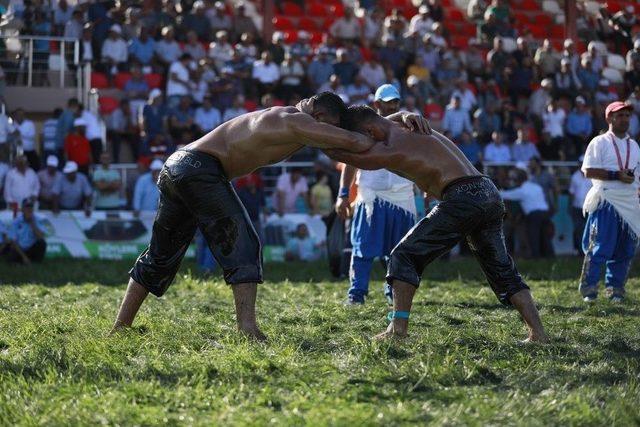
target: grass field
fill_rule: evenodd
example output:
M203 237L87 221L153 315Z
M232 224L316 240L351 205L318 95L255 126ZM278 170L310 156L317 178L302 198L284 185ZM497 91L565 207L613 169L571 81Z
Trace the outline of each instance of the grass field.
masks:
M15 268L0 263L0 425L313 425L392 425L415 424L458 425L640 425L640 282L637 266L632 272L625 304L612 307L605 299L588 308L578 299L576 280L581 264L577 259L560 259L553 263L521 262L519 266L533 290L553 343L545 346L519 344L526 332L515 311L500 307L472 260L439 262L431 266L415 299L409 339L398 342L371 342L370 337L385 327L386 306L381 294L381 269L366 307L343 308L346 284L329 280L323 265L267 264L267 282L259 288L258 314L264 331L270 339L266 344L253 343L236 334L230 289L217 277L206 279L192 273L193 265L186 264L164 299L148 298L132 331L115 337L106 337L124 290L129 262L51 261L41 266Z

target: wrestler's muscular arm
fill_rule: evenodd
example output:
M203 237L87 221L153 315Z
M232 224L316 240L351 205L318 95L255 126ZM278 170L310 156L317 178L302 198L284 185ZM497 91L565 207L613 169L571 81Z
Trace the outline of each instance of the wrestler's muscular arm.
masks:
M609 175L609 171L604 169L594 168L587 168L585 176L586 178L602 180L610 180ZM617 172L617 180L620 180L621 182L629 184L634 182L635 178L632 170L630 174L628 170L621 170Z
M345 130L329 124L316 121L312 116L304 113L295 113L286 115L284 120L291 132L300 138L299 142L302 144L323 149L339 149L351 152L357 153L365 151L371 148L375 143L372 139L365 135Z

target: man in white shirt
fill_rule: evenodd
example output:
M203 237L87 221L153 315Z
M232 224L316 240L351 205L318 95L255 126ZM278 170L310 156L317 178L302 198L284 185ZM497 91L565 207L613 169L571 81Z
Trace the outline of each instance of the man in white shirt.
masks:
M485 148L483 154L483 158L485 162L494 163L507 163L512 160L510 148L504 142L504 135L500 132L492 132L492 140Z
M340 189L335 210L342 219L346 219L351 208L348 197L350 188L355 179L358 186L358 194L351 224L351 237L352 248L350 272L350 287L346 304L350 305L363 304L368 293L370 276L373 265L374 258L378 258L385 262L396 245L414 225L416 220L416 208L412 182L384 169L374 170L359 170L353 166L345 165L340 178ZM385 84L378 88L374 97L374 104L379 115L386 116L399 112L400 102L400 94L394 85ZM390 286L385 286L385 293L388 299L392 297Z
M166 67L168 67L179 59L181 54L183 53L180 45L176 42L173 28L169 26L162 28L161 34L163 38L157 42L154 47L154 50L161 63Z
M421 38L426 34L431 31L434 22L431 18L429 14L429 9L427 5L424 4L419 7L418 14L412 17L409 26L409 33L417 32Z
M119 24L113 24L109 31L109 36L103 43L101 51L101 59L105 66L105 71L111 75L115 75L119 69L122 69L126 64L128 60L128 49L127 44L122 37L122 30Z
M221 124L221 116L220 111L212 106L212 99L210 95L204 97L202 106L196 109L194 122L198 127L202 135L209 132Z
M4 199L10 209L16 210L22 203L23 199L29 199L36 200L40 189L40 184L37 175L34 170L28 167L26 156L18 156L15 160L15 167L7 173L4 184Z
M500 194L506 200L518 201L525 215L525 219L527 228L527 236L532 258L540 258L541 256L553 254L551 236L547 235L546 230L548 230L547 224L550 219L549 205L546 200L544 192L541 186L529 180L527 172L521 169L515 169L513 172L516 188L501 191Z
M286 213L297 213L296 204L298 199L301 195L307 208L309 206L308 193L309 190L307 180L302 174L299 169L294 168L290 173L284 173L278 177L276 188L276 204L279 215L283 215Z
M460 101L460 108L467 112L471 112L477 104L476 98L473 92L467 87L468 83L465 78L460 78L456 83L456 89L452 93L451 98L459 97Z
M189 66L193 57L187 53L185 53L180 56L178 61L173 62L170 67L168 72L167 93L167 103L169 108L173 108L177 107L182 97L186 95L190 95L190 91L193 87L193 84L190 79Z
M584 201L585 201L588 191L592 188L592 181L586 177L581 169L584 158L584 156L581 156L578 163L578 169L572 174L569 189L569 193L571 196L571 215L573 226L573 236L574 248L578 254L584 255L581 243L583 233L586 222L583 212Z
M261 60L255 61L253 68L252 77L256 82L260 96L266 93L271 93L275 87L280 78L280 71L278 65L272 61L271 53L268 51L262 51Z
M353 10L349 7L345 7L343 17L337 19L330 27L329 32L332 36L340 40L350 40L354 41L359 40L361 33L360 21L354 16Z
M35 170L40 170L40 160L36 150L36 138L37 134L33 121L26 119L24 109L18 108L14 113L12 126L10 130L13 132L18 132L21 141L24 154L28 160L29 166Z
M625 285L631 262L634 256L640 233L640 203L638 197L638 177L640 162L640 149L636 141L632 140L627 133L633 106L620 102L613 102L606 107L605 118L609 126L608 132L593 138L587 147L582 168L586 177L592 180L593 186L587 195L584 205L584 211L589 213L583 236L583 248L585 255L579 289L586 303L596 301L602 269L606 264L605 287L605 295L614 303L622 303L625 292Z
M85 132L85 136L89 141L91 148L93 163L97 163L103 150L103 139L102 131L99 119L94 113L87 109L83 109L80 119L84 121L86 127Z

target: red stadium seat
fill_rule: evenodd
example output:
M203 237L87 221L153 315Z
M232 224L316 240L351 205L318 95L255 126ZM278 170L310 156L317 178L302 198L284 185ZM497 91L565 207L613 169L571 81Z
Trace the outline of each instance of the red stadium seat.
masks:
M286 17L282 16L275 16L272 21L274 25L274 28L279 31L293 30L296 28L295 27L291 20Z
M144 78L148 85L150 89L158 88L162 88L163 84L163 79L162 75L155 73L145 74Z
M109 83L107 78L105 74L98 72L92 72L91 75L91 86L92 88L101 89L107 88L109 87Z
M429 120L439 121L443 119L444 113L444 109L438 104L433 103L425 105L424 110L425 117Z
M116 98L108 97L99 97L98 104L99 102L99 109L101 114L106 115L111 113L116 110L119 106L119 102Z
M459 27L460 34L463 35L470 37L475 37L477 34L477 29L475 25L470 23L464 22Z
M626 5L620 2L610 0L606 2L607 8L612 14L617 13L617 12L622 10L625 6Z
M297 17L303 15L303 11L301 7L297 4L292 2L283 2L281 6L282 12L284 15Z
M249 112L255 111L257 109L258 105L255 101L250 100L246 100L244 104L244 108Z
M550 36L552 38L564 38L565 36L565 30L563 26L561 25L555 25L551 27Z
M516 23L516 25L527 24L531 23L530 17L527 13L518 11L516 11L515 13L514 11L514 16Z
M280 99L274 98L273 103L274 106L284 106L286 105L285 101Z
M50 54L51 53L58 53L59 51L59 42L52 40L49 43Z
M539 39L543 39L548 37L548 29L534 25L528 25L527 27L531 32L534 38Z
M444 9L445 8L456 7L455 5L454 5L452 0L442 0L441 3Z
M469 39L467 36L461 35L452 35L451 38L450 43L451 41L451 46L455 48L462 49L462 50L467 48L469 44Z
M287 44L291 44L295 43L298 39L298 31L294 30L288 30L284 32L284 42Z
M344 16L344 7L342 3L337 3L339 4L332 4L329 8L329 14L334 17L337 18Z
M418 12L418 10L412 6L408 6L404 8L402 13L406 20L410 21L412 17L416 15Z
M327 8L324 3L309 3L307 6L307 15L313 17L323 17L327 16L328 13Z
M328 32L330 28L333 24L335 21L333 18L329 17L325 19L321 26L321 29L326 32Z
M310 42L312 45L316 45L322 43L324 34L323 32L315 31L317 32L313 32L311 38Z
M512 7L515 9L518 9L528 11L537 11L541 10L541 9L540 5L535 1L537 0L523 0L519 5L514 3Z
M463 14L460 10L456 9L449 9L447 13L447 19L448 19L454 22L464 22L465 18Z
M532 23L539 26L548 27L553 25L553 19L549 15L542 13L543 14L538 14L532 17L531 18L531 23Z
M298 29L308 31L316 31L319 29L317 24L316 21L310 18L306 17L301 17L298 22Z
M131 78L131 74L126 72L120 72L116 74L114 81L115 85L118 89L123 90L126 84Z

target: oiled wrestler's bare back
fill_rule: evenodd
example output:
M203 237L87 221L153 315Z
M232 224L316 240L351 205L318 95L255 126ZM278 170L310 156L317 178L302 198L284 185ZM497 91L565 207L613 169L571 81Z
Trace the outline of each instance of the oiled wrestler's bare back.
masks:
M341 150L326 150L331 157L337 160L345 162L361 169L378 169L385 168L411 180L427 193L441 199L443 189L451 182L457 179L481 174L468 160L452 141L435 131L430 135L408 132L390 121L389 133L387 142L378 142L371 149L361 153L347 153Z
M351 151L362 151L368 149L374 143L368 137L341 129L334 126L316 121L313 117L293 107L275 107L245 114L227 122L185 147L211 154L219 159L229 179L247 174L260 167L280 162L305 145L323 148L340 148Z

